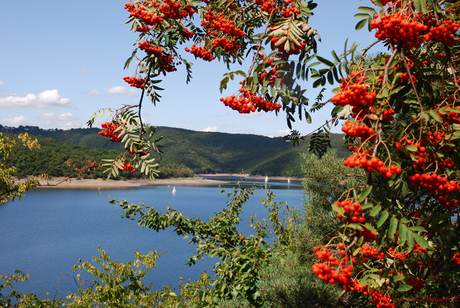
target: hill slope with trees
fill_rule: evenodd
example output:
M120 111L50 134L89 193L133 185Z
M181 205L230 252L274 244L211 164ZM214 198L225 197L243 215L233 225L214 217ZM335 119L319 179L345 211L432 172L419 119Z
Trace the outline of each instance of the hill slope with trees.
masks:
M280 137L274 138L256 135L233 134L212 132L200 132L176 128L158 127L157 135L166 137L160 142L163 152L161 165L167 164L168 168L162 168L163 173L169 172L165 169L176 169L180 166L188 167L196 173L238 173L242 172L261 175L284 176L302 176L300 169L301 160L300 153L308 151L308 140L295 147L289 142ZM124 150L120 143L112 143L108 138L98 135L99 129L95 128L63 130L45 130L34 126L6 127L0 125L0 132L16 134L27 132L35 136L43 136L39 140L45 146L42 152L48 149L52 154L46 158L55 163L54 156L59 156L58 162L61 162L62 155L57 154L59 149L66 153L72 152L76 155L72 160L78 160L78 153L82 154L80 160L86 161L90 155L92 159L114 157L116 153ZM339 157L345 157L348 152L343 145L342 134L332 134L331 139L332 146L337 152ZM33 159L18 159L15 166L21 166L22 161L29 163L26 170L32 168ZM25 152L17 157L34 154ZM46 138L52 138L58 140L53 142ZM65 142L69 144L62 144L57 141Z

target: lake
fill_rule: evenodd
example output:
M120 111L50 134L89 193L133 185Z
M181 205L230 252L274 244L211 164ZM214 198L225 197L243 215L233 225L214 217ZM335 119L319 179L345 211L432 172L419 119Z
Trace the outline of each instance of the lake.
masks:
M112 199L124 199L131 203L143 202L161 212L168 205L190 217L195 216L205 220L226 206L227 196L222 190L233 191L237 178L217 178L232 181L231 184L220 185L176 186L177 193L172 195L172 187L164 186L146 186L117 190L102 190L100 196L98 190L72 190L37 188L28 192L21 200L0 205L0 243L1 251L0 274L11 275L15 270L30 271L30 281L15 285L23 292L40 294L41 297L65 296L78 290L73 278L78 274L71 271L79 259L91 261L91 256L98 256L98 246L105 250L113 260L125 263L133 259L135 249L144 254L154 250L169 253L157 260L158 267L148 274L143 281L147 283L153 282L153 290L160 290L163 284L177 286L180 277L195 280L205 270L212 275L212 266L220 260L216 258L199 261L192 267L186 266L187 257L193 254L194 246L175 234L171 228L160 232L139 227L136 222L128 219L121 219L122 211L118 204L112 205L108 203ZM284 201L291 207L301 207L304 194L300 182L269 181L270 188L276 195L276 202ZM249 217L256 214L258 218L269 217L260 200L266 197L267 189L257 189L244 208L243 220L240 230L248 234L253 230L249 226ZM264 186L259 183L247 181L242 185L247 186L253 185Z

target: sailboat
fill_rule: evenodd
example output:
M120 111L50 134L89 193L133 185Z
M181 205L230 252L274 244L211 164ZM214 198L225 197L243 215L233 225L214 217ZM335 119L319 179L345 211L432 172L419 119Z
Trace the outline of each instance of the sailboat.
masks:
M266 176L265 179L265 183L269 182L268 181L268 176Z
M176 189L174 185L172 192L172 194L176 194Z
M289 177L287 181L288 183L288 185L291 181Z

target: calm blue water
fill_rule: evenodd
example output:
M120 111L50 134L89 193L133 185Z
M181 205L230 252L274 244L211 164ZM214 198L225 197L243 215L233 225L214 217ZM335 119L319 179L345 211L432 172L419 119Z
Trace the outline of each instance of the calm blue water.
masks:
M168 251L169 253L159 259L156 267L143 281L147 283L154 282L154 290L161 289L162 285L170 285L177 286L180 277L187 279L197 279L202 271L207 270L211 275L213 265L220 260L216 258L204 260L191 267L184 265L195 249L188 242L175 234L172 229L158 232L137 226L136 222L126 219L121 219L122 211L118 204L114 205L108 204L111 199L125 199L131 203L143 202L147 205L161 211L168 205L191 217L195 216L205 220L224 207L227 200L227 194L221 192L224 187L229 192L237 184L233 183L220 188L216 185L190 186L176 186L177 193L172 195L172 187L162 186L148 186L119 190L104 190L99 197L98 191L88 190L35 189L27 193L21 200L0 205L0 274L12 275L16 269L30 272L30 281L16 285L20 291L37 293L44 297L52 297L57 294L62 297L78 290L72 277L78 273L72 273L73 265L77 263L79 258L90 261L91 257L99 254L97 250L98 246L105 250L113 260L125 263L133 259L135 249L144 254L154 250L158 252ZM277 195L275 202L286 201L290 207L300 207L304 196L300 183L273 182L269 181L270 188ZM267 217L266 212L259 199L267 196L265 188L256 191L244 208L242 232L250 233L249 217L255 214L259 217ZM254 182L246 181L245 186L254 184Z

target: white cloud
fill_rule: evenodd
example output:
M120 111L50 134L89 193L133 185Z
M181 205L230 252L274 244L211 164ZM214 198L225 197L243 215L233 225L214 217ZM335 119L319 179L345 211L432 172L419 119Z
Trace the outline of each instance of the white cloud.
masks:
M11 119L7 119L7 118L1 120L1 124L7 126L17 127L21 125L30 125L34 124L32 123L25 117L21 115L22 116L15 117Z
M79 69L75 68L73 70L78 73L83 74L87 72L88 70L88 68Z
M100 92L94 89L89 93L89 97L90 96L96 97L100 95Z
M77 127L82 124L70 122L79 119L79 117L70 113L64 113L58 116L55 114L51 112L46 112L37 117L38 118L44 121L45 126L59 127L60 128L67 127L71 128L72 127ZM68 123L63 123L66 122Z
M274 133L273 135L269 136L270 137L276 137L285 136L291 134L291 130L290 129L286 129L284 130L280 130Z
M80 94L85 95L87 95L93 97L98 97L100 95L100 91L99 91L95 89L91 90L88 94L86 91L82 90L80 93Z
M58 118L59 121L67 121L78 120L79 118L79 116L74 115L71 113L65 113L61 114Z
M213 126L215 127L208 127L204 129L200 130L203 132L217 132L218 129L217 126Z
M21 97L15 94L11 94L5 97L0 98L0 107L20 108L24 107L41 108L57 107L76 108L73 106L68 98L63 98L58 92L55 88L54 90L46 90L42 92L37 95L29 93L25 97Z
M139 92L134 89L122 86L117 86L107 89L104 90L104 91L108 96L117 95L128 97L134 97L139 96Z

